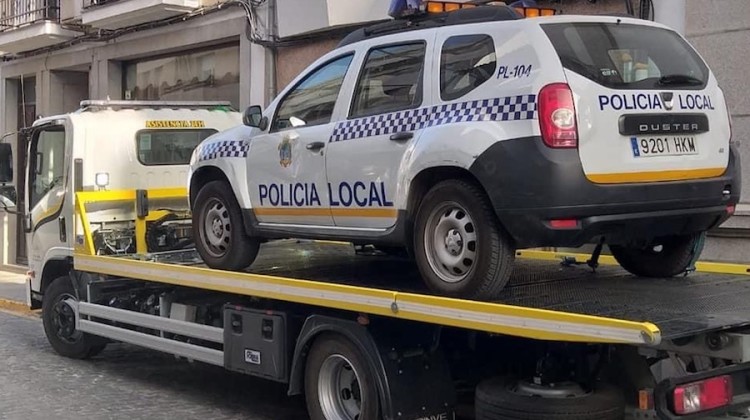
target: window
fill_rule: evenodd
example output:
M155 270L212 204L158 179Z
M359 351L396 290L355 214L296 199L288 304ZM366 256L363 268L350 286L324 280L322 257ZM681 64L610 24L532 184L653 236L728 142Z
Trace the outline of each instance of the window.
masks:
M664 84L704 87L708 77L708 70L705 64L689 44L674 32L666 29L638 25L595 23L563 23L542 25L546 33L556 50L564 67L607 87L623 89L665 88ZM671 80L662 78L665 76L680 76Z
M29 179L30 201L30 208L32 208L49 192L56 187L63 187L65 172L64 164L65 144L65 132L63 127L56 126L43 129L35 134L30 149L31 156L30 163L31 170Z
M367 57L355 91L351 115L354 118L415 108L421 105L422 99L422 82L424 66L425 47L424 43L381 47L371 50Z
M137 133L137 148L138 158L141 163L147 166L166 165L181 165L188 164L193 151L198 144L211 135L218 131L211 129L189 130L181 129L179 130L142 130Z
M354 55L347 55L330 62L319 68L306 77L286 95L279 105L275 119L272 125L272 131L284 130L295 125L311 126L325 124L330 122L346 73ZM299 121L294 122L292 117Z
M124 98L136 100L195 101L229 101L235 109L239 109L240 76L239 63L239 46L214 47L208 50L193 51L179 55L126 63L124 67L125 85Z
M495 73L497 63L494 42L490 36L484 35L466 35L452 37L446 40L442 48L440 74L441 99L448 101L459 98L474 90L492 77Z

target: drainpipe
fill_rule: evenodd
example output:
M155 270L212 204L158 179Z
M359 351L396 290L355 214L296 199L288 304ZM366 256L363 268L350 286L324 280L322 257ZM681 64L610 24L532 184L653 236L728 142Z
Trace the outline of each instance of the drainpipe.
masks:
M655 21L666 25L674 29L683 36L685 35L686 19L686 0L652 0L654 7L654 19Z
M277 82L276 71L278 55L278 51L276 46L270 47L270 58L267 62L267 76L268 74L267 85L268 89L266 97L266 106L277 94ZM277 0L269 0L268 32L269 38L273 41L278 40L278 15Z

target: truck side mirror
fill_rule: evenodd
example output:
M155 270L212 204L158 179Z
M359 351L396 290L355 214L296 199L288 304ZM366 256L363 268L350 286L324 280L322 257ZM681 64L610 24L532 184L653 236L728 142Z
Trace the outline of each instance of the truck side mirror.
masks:
M15 207L17 202L17 194L15 186L9 185L0 185L0 210L6 210L10 207Z
M268 119L262 115L262 109L259 105L255 105L247 108L243 115L243 122L246 126L258 128L262 130L266 130L268 123Z
M0 183L4 184L9 183L13 181L13 166L12 162L13 158L11 145L6 143L0 143Z

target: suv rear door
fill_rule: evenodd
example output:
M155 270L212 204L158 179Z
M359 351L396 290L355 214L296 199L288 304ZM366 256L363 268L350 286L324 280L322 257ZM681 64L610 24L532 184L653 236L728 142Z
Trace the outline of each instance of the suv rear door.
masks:
M431 61L426 59L428 38L414 38L403 41L393 41L372 47L366 54L352 96L347 119L337 123L327 149L326 165L331 199L331 212L336 226L355 228L387 228L394 225L398 214L395 205L403 156L417 138L429 115L427 105L431 99L424 96L431 90L425 85L431 83ZM433 39L434 31L423 31L423 35Z
M611 22L588 21L542 24L543 28L558 53L576 102L579 136L579 152L584 172L591 182L606 184L619 183L671 181L715 177L724 173L728 163L730 132L727 112L722 93L704 62L687 42L675 32L662 27L643 24L624 23L614 17Z

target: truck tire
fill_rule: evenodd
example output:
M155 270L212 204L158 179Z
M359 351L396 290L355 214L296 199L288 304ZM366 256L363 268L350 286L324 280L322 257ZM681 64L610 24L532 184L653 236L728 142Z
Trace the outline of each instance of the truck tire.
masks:
M315 340L307 357L304 380L306 401L310 420L380 420L379 394L366 358L352 342L341 335L333 334L323 334Z
M507 377L498 377L483 382L478 385L475 396L475 420L619 420L624 418L625 403L622 391L612 386L603 384L595 390L581 395L555 398L516 392L517 381Z
M671 277L685 272L691 264L695 261L702 251L703 237L703 232L689 235L672 236L655 239L648 247L642 247L615 245L610 245L610 249L614 257L623 268L634 275L642 277Z
M416 217L413 249L416 261L423 279L430 289L440 295L480 300L490 300L497 296L507 283L512 271L515 253L511 240L498 221L484 192L474 184L461 180L448 180L439 183L427 192L420 205Z
M87 359L99 354L106 346L106 339L94 336L75 330L75 315L72 309L62 301L66 299L78 300L70 278L63 275L52 282L45 292L42 307L42 318L44 330L49 343L57 353L63 356L75 359Z
M193 229L196 247L204 262L211 268L236 271L250 266L257 256L259 249L259 241L246 235L244 231L241 211L231 188L225 181L211 181L201 188L196 196L193 208Z

